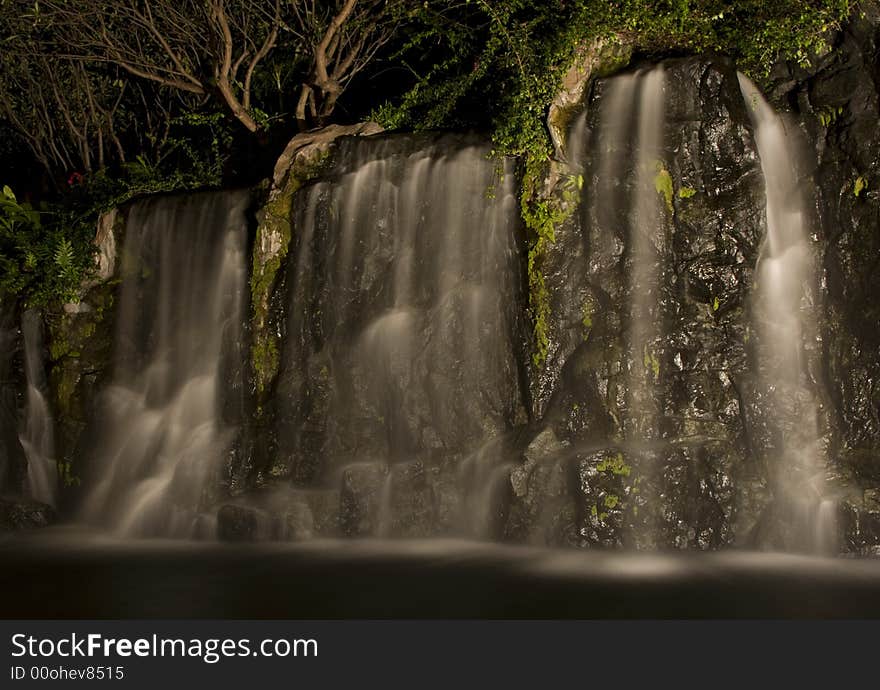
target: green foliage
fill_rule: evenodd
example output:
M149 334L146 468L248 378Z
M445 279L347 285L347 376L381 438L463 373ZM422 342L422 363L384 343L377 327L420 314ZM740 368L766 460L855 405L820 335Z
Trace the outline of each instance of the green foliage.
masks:
M696 194L696 189L689 187L683 187L679 189L678 195L680 199L688 199L692 197Z
M853 193L856 198L859 198L864 191L868 188L868 183L866 179L862 176L858 176L854 182Z
M654 178L654 186L657 193L663 198L670 213L673 212L673 183L672 176L661 161L656 161L656 174Z
M50 212L40 213L27 203L20 203L7 185L0 194L0 292L25 298L32 305L42 305L54 299L65 301L74 299L81 281L92 264L91 246L81 227L67 227L64 217L55 215Z
M191 113L175 120L174 125L153 160L143 154L114 171L102 169L92 174L73 173L68 180L69 189L57 203L36 210L27 203L19 203L10 187L4 187L0 196L0 292L15 295L30 304L41 306L53 302L77 301L81 284L93 267L93 241L98 215L140 195L221 185L225 152L230 144L229 134L221 114L207 115Z
M209 113L190 112L173 119L168 134L157 147L155 155L142 154L124 163L118 171L103 169L91 175L83 176L80 188L74 191L74 204L83 218L96 218L99 213L121 205L132 199L143 195L217 187L222 184L224 163L233 140L228 122L221 112Z
M474 93L484 96L479 102L490 105L495 138L501 153L520 155L547 147L543 124L547 108L578 48L598 39L623 40L647 52L719 52L735 58L742 69L757 79L767 74L774 61L787 58L806 65L812 54L825 52L828 33L852 12L852 0L780 0L771 4L760 0L739 0L734 3L719 0L621 0L611 3L600 0L476 0L456 3L426 2L412 8L406 26L409 37L391 59L409 67L410 59L434 49L443 58L431 61L423 72L415 73L416 82L396 104L386 103L372 114L385 127L435 128L449 125L457 116L457 105Z
M823 127L827 127L838 119L843 113L843 107L838 107L824 110L819 112L818 115L820 123Z
M519 207L529 235L528 277L534 333L534 363L542 365L549 347L550 302L542 270L543 259L558 227L575 210L583 180L578 174L565 176L550 194L545 187L553 151L545 123L549 107L578 51L598 40L622 43L647 54L715 52L733 56L740 68L759 80L778 58L806 64L813 54L825 51L827 33L851 12L852 0L737 0L510 0L410 0L394 4L396 34L384 57L384 67L408 75L405 89L374 110L372 117L387 128L490 127L497 156L518 156L523 183ZM63 204L37 212L4 195L0 244L0 288L36 301L73 298L79 281L91 265L91 238L97 214L139 195L220 185L231 138L227 114L201 111L206 104L188 96L169 99L164 86L134 87L145 83L100 62L84 73L76 60L63 75L61 94L98 95L90 133L101 131L100 145L122 162L117 169L102 168L103 157L93 156ZM14 55L10 50L2 80L12 106L3 118L20 123L33 118L25 95L41 92L24 78L34 72L18 58L22 55L67 59L53 53L52 26L36 23L37 5L5 3L5 20L22 44ZM285 31L254 77L255 105L247 111L261 129L285 114L284 93L295 93L311 58L292 48L293 33ZM655 186L671 209L674 189L668 171L660 168ZM57 107L80 113L82 98L58 100ZM63 113L50 110L44 114L64 131ZM35 152L54 141L51 136L29 143ZM622 66L619 57L596 70L599 74ZM819 116L829 123L842 113L839 109ZM684 187L678 197L688 199L695 191ZM14 127L27 141L27 127ZM856 182L856 197L865 189Z

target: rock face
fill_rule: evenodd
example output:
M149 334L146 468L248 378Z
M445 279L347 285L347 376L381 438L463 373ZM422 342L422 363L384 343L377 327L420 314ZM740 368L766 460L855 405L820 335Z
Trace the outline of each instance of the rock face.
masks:
M393 136L341 140L328 164L329 175L299 191L295 200L295 247L287 259L285 285L284 347L273 403L277 444L273 473L306 485L334 477L333 473L352 463L396 463L421 461L433 466L445 458L466 456L485 442L505 434L526 420L519 349L524 336L519 257L512 175L500 176L484 142L464 137Z
M0 532L7 531L19 531L46 527L54 523L56 519L56 511L50 506L36 501L26 500L15 501L0 499Z
M880 291L880 142L876 128L880 115L880 68L878 64L880 13L871 5L840 34L834 49L809 70L779 66L773 71L773 99L792 110L809 147L803 164L805 177L812 182L817 219L815 230L821 263L822 310L821 339L816 345L820 364L814 375L824 384L829 421L828 454L834 459L828 471L845 503L841 517L847 550L863 553L877 547L880 530L880 382L880 303L877 298Z
M634 253L628 228L633 206L618 199L633 199L637 160L628 150L610 153L626 163L616 171L603 163L602 146L616 146L603 123L604 107L612 81L597 78L586 96L584 168L580 209L558 230L541 268L551 300L548 358L533 380L533 413L568 452L551 456L550 463L566 460L531 487L523 500L544 503L531 494L554 493L557 514L543 520L564 525L541 539L578 544L620 544L710 548L734 541L734 532L748 533L748 515L737 514L735 489L757 470L749 455L739 390L746 373L746 313L753 269L762 236L762 180L746 111L732 64L695 59L665 60L664 124L655 180L660 227L653 240L653 262L659 274L651 317L661 326L642 352L632 352L628 342L633 295ZM629 377L637 370L650 381L658 409L648 428L633 434L634 414L627 391ZM653 448L632 448L634 437L652 438Z
M383 129L375 123L368 122L347 126L332 125L317 131L298 134L288 144L276 163L267 200L258 213L251 279L252 339L252 365L257 398L257 412L261 413L264 400L278 372L278 354L280 347L277 337L277 325L271 322L270 305L278 278L279 269L287 255L291 237L292 207L293 196L305 182L316 175L339 137L366 137L380 133Z
M804 548L804 536L791 528L806 507L785 493L775 477L777 444L766 425L749 316L754 267L764 232L762 179L754 137L731 64L688 58L666 61L666 122L658 194L664 196L664 239L656 248L660 268L658 310L664 327L649 353L627 352L626 333L632 259L624 232L628 219L608 212L621 188L603 178L591 140L600 135L602 104L607 99L608 79L594 80L587 96L585 186L580 213L561 227L541 269L552 300L549 357L533 379L533 413L543 428L531 445L550 432L571 458L568 470L556 467L563 452L553 454L525 491L515 491L512 514L528 515L535 505L552 506L554 514L515 525L518 537L588 545L624 544L711 548L732 544L762 548ZM790 144L800 153L796 173L811 197L808 211L817 276L808 304L819 322L816 339L803 342L806 381L820 396L819 443L826 462L823 482L836 504L833 519L842 550L866 554L876 549L880 523L877 483L880 478L880 397L876 384L880 356L877 257L880 253L880 142L875 131L880 111L877 17L867 16L840 34L837 47L810 70L776 67L771 99L788 116ZM643 366L654 370L656 402L662 410L651 449L628 447L626 373ZM514 475L525 470L535 463L527 458ZM547 529L562 521L568 529Z
M722 59L678 58L664 60L662 144L651 162L657 221L650 248L657 286L645 297L635 285L636 254L629 231L635 182L644 172L628 141L610 138L603 115L613 97L614 68L632 75L650 65L630 65L630 50L594 44L580 53L548 118L558 154L546 187L579 205L557 229L538 266L549 300L547 359L535 365L529 316L527 244L518 220L515 173L509 162L487 161L485 143L462 135L377 135L371 125L310 135L293 141L276 169L267 202L258 213L251 280L250 378L240 463L231 462L209 531L227 540L300 539L329 536L420 536L461 533L518 542L595 547L713 549L729 546L802 549L805 537L789 527L803 508L779 486L776 438L765 419L767 393L758 379L752 309L756 264L765 234L765 189L753 128L733 64ZM806 306L818 319L817 335L803 342L804 380L819 396L819 443L842 551L866 554L880 548L880 142L879 16L871 8L839 35L835 49L808 69L776 65L767 98L787 116L803 189L810 190L808 218L817 277ZM112 280L91 286L86 309L72 310L51 326L52 385L64 460L75 465L89 419L89 403L107 365L114 291ZM0 440L0 490L23 481L21 446L9 433ZM642 299L658 327L639 348L632 347L632 305ZM0 420L15 417L18 401L4 373L0 395ZM630 389L633 376L644 382L653 412L641 418ZM624 164L609 168L608 155Z
M616 35L609 38L600 38L579 48L571 65L563 77L560 90L549 107L547 125L554 146L556 157L560 160L567 160L570 154L567 150L568 129L573 115L582 109L584 94L592 79L608 75L627 65L633 53L633 47L625 42L621 37Z
M83 460L91 451L97 435L97 417L98 395L110 379L119 281L117 250L122 244L125 221L125 211L114 210L100 216L95 239L96 257L96 272L82 287L80 299L76 304L65 304L62 313L47 319L49 383L55 420L55 447L61 485L60 508L64 510L76 505L84 471Z
M24 365L22 361L21 344L17 315L17 311L9 301L1 301L0 306L0 496L19 495L22 490L26 476L27 460L18 437L20 397L24 389Z

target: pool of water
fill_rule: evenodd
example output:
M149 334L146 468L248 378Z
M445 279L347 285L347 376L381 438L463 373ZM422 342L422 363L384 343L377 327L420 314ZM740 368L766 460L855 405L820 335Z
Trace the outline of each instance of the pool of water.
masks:
M167 540L125 541L72 529L0 537L0 618L247 618L252 619L443 618L544 619L569 618L775 618L880 617L880 560L833 559L789 554L727 551L716 553L638 553L544 549L459 540L359 540L245 545Z

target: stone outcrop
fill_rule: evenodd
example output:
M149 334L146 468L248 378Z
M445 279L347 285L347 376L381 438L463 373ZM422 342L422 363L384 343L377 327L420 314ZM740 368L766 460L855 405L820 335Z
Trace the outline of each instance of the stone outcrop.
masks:
M828 448L833 461L828 471L845 505L841 517L847 550L862 553L877 549L880 532L880 356L880 195L880 137L876 126L880 118L880 68L876 59L880 48L880 9L870 3L839 35L832 50L817 61L811 69L778 64L771 74L773 99L794 114L806 147L802 173L816 194L812 200L817 213L814 228L822 270L820 278L822 315L816 347L820 364L814 375L823 383L827 396L824 404L830 422Z
M363 400L375 381L350 341L383 313L393 259L383 230L394 220L379 204L369 210L374 225L354 239L360 262L357 292L334 283L325 259L338 249L331 221L341 209L329 190L358 165L382 157L388 194L401 194L407 157L430 147L440 159L474 143L472 136L380 135L376 124L334 127L294 137L278 161L257 218L252 260L249 348L252 396L242 429L241 462L230 469L217 505L216 534L228 540L299 539L328 536L456 534L465 519L480 521L483 535L510 541L574 546L714 549L723 547L800 548L799 536L782 527L798 508L774 481L774 440L763 421L761 389L756 379L750 312L756 262L764 235L764 187L752 126L731 61L696 57L666 59L664 146L656 167L663 240L655 247L659 276L655 310L662 329L644 353L627 350L632 265L625 208L609 204L595 150L572 151L572 127L582 126L585 143L596 137L612 71L626 68L633 51L619 40L594 43L580 50L547 117L558 160L547 186L555 194L578 192L579 206L557 229L538 266L549 297L547 360L531 366L525 239L517 226L503 267L517 278L499 301L505 339L482 378L463 376L462 357L450 344L464 331L451 291L449 329L437 328L437 314L405 315L424 320L405 362L412 380L431 383L388 392L399 414L405 457L386 458L391 444L382 410L358 401L345 424L333 415L342 396ZM787 118L801 151L797 173L811 193L809 222L819 279L810 293L820 336L804 345L811 385L822 394L820 440L845 551L874 554L880 545L880 142L879 20L869 7L810 68L776 65L767 96ZM51 383L62 462L74 467L88 436L91 403L109 365L121 214L101 218L99 279L88 286L81 301L50 322ZM633 444L626 375L636 369L651 379L658 412L643 445ZM22 482L23 455L9 425L0 425L0 492ZM0 372L0 420L14 418L19 402L14 390L15 348L2 348L11 358ZM39 524L44 513L38 507L0 515L0 523ZM304 240L295 229L310 202L316 234ZM461 483L477 475L487 488L477 495L462 494ZM294 257L303 250L311 281L304 285ZM472 453L476 438L491 439L491 451ZM441 409L430 396L437 391L453 403ZM477 517L464 508L469 501L486 509ZM622 175L623 195L634 170ZM14 327L0 332L12 344Z
M567 149L568 133L573 116L582 110L585 93L592 80L611 74L628 64L633 52L633 46L625 41L622 37L614 35L610 37L602 37L578 48L570 65L563 77L560 90L549 107L547 119L547 127L552 140L557 160L566 161L570 158Z
M369 122L347 126L333 125L311 132L300 133L292 138L276 163L267 200L257 214L257 226L251 274L251 354L258 413L262 410L265 397L277 375L279 346L277 331L270 322L270 301L275 290L279 271L286 256L291 239L292 202L296 191L310 178L317 174L335 141L340 137L353 136L368 136L380 133L383 129L375 123Z
M25 386L23 360L17 310L11 301L1 301L0 306L0 496L16 496L21 493L26 475L27 461L18 436L20 403Z
M578 545L620 543L708 548L732 542L736 528L748 532L732 487L755 466L748 453L738 387L746 373L746 314L753 269L762 237L763 186L748 117L732 64L693 58L663 62L666 76L662 168L672 188L658 190L663 240L656 248L660 274L655 317L662 325L659 337L644 354L627 351L633 261L627 231L630 208L606 197L597 155L585 154L584 189L579 210L560 227L540 266L550 298L548 357L543 367L535 372L533 414L570 449L562 473L570 473L568 496L570 527L556 534ZM630 455L624 448L629 416L626 388L628 371L647 368L662 408L653 433L662 447ZM610 82L602 78L593 80L585 98L587 138L599 136L601 105ZM634 180L634 172L623 171L622 180Z

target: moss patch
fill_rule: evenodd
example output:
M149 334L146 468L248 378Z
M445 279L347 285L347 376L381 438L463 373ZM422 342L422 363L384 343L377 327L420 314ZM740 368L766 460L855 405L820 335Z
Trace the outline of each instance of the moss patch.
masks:
M661 161L657 161L656 166L656 174L654 178L654 186L656 191L665 201L668 211L673 212L673 198L674 190L672 177L670 173L665 167Z
M109 282L98 286L89 291L86 299L91 309L80 313L62 313L47 320L50 362L50 377L55 405L60 417L77 418L82 415L75 400L78 385L84 373L100 371L109 365L112 347L112 319L107 318L114 303L114 293L117 283Z
M262 412L262 400L278 373L280 344L278 336L268 328L270 302L277 280L278 273L288 253L292 234L293 201L297 191L307 182L318 175L325 165L329 153L323 152L305 161L295 160L283 188L269 199L257 214L258 226L253 254L250 286L252 311L251 319L252 331L251 362L253 369L258 411Z
M854 183L853 189L853 193L856 198L860 197L861 195L868 186L868 181L862 176L858 176Z
M547 250L555 241L556 229L572 215L577 207L579 196L572 188L582 183L582 178L575 176L566 176L560 190L555 190L545 195L540 191L547 174L547 166L537 159L531 159L526 162L520 202L521 215L531 234L531 238L527 262L530 312L533 323L534 343L533 362L536 367L544 366L549 349L549 327L551 311L550 297L542 269Z

